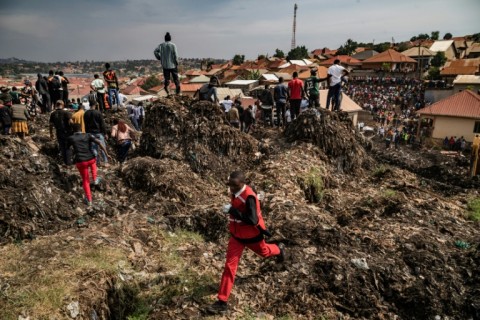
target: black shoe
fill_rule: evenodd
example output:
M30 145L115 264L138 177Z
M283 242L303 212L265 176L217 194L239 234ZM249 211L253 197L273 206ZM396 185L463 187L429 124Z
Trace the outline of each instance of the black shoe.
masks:
M280 249L280 253L277 258L277 262L280 263L284 262L286 257L285 250L285 246L284 244L280 242L278 245L279 249Z
M223 314L227 312L228 310L228 306L226 302L219 300L217 300L217 301L206 308L207 312L208 312L211 314Z

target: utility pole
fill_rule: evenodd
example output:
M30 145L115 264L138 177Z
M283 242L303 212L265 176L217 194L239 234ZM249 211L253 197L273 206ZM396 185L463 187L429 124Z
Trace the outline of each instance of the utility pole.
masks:
M422 60L421 53L421 41L419 41L418 44L418 62L417 66L418 70L418 75L420 81L421 79L421 58Z
M293 27L293 31L291 43L291 48L292 50L295 49L296 45L296 15L298 7L296 3L294 6L294 14Z

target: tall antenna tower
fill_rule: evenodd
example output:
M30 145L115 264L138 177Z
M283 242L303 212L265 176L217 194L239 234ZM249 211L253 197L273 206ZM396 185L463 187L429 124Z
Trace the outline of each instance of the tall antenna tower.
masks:
M296 3L294 6L294 14L293 27L293 31L291 43L291 49L295 49L296 45L296 15L298 7Z

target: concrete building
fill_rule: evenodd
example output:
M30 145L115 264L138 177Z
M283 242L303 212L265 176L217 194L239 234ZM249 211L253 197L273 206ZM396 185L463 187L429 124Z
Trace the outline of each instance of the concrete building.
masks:
M480 95L468 90L464 90L424 108L416 112L420 115L420 123L422 119L432 119L432 137L438 139L442 139L453 136L459 137L463 136L467 142L472 142L475 134L480 134Z

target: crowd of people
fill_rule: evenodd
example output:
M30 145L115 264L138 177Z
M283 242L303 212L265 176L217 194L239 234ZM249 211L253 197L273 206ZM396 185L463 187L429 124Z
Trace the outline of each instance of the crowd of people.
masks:
M278 83L274 86L266 84L263 90L257 94L255 103L244 109L241 105L240 100L232 101L229 95L224 100L219 101L216 88L220 85L218 79L214 76L195 93L194 98L219 104L225 112L227 120L231 125L247 133L254 128L257 123L267 126L287 127L290 123L300 115L300 113L308 108L320 108L320 97L319 84L328 79L329 87L326 108L337 112L341 110L341 87L347 80L348 70L341 66L339 60L335 60L335 64L328 69L328 76L325 78L317 78L317 68L312 68L310 77L303 81L298 78L298 72L293 72L291 81L286 85L283 77L280 77Z
M131 102L124 108L126 97L119 92L118 77L107 62L102 80L99 75L95 74L90 86L91 90L89 96L75 99L69 97L68 78L61 72L49 71L48 76L37 75L37 80L34 85L29 79L24 81L24 86L20 91L15 87L0 87L0 122L2 135L15 135L22 139L29 135L29 122L34 121L40 112L49 116L49 127L51 139L56 139L60 155L65 168L75 163L83 180L83 187L85 191L85 202L91 206L92 201L88 171L92 173L94 184L98 184L100 180L97 176L97 166L109 167L109 159L106 142L109 138L117 154L116 160L121 164L125 161L136 137L136 132L140 131L145 113L142 102L136 105ZM125 110L135 130L121 119L114 119L113 127L108 132L104 119L106 112L110 108L113 113Z
M419 122L419 118L416 111L424 107L430 103L425 100L425 84L421 81L417 79L404 77L377 77L366 76L362 77L351 77L346 85L343 86L342 90L364 109L370 112L377 124L379 136L385 137L387 147L393 145L396 147L400 144L413 144L417 143L416 138ZM426 125L420 132L420 138L422 139L430 134L430 131Z

